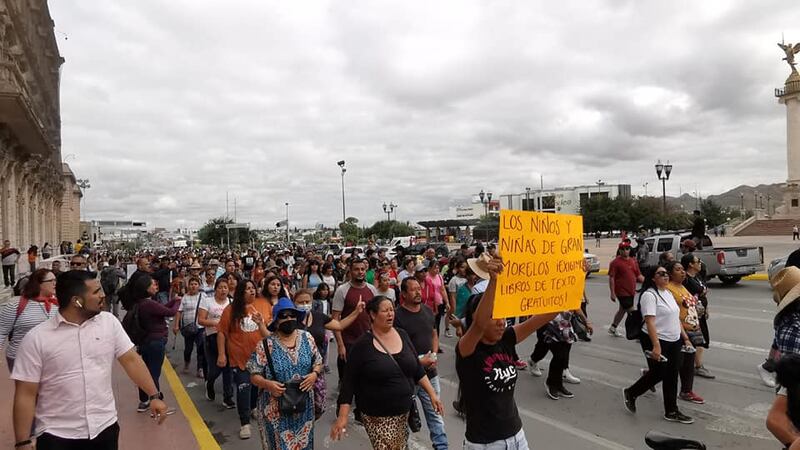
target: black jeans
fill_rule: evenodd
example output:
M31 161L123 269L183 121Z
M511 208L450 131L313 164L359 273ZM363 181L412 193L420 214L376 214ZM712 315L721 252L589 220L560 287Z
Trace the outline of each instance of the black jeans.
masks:
M223 399L229 401L233 401L233 387L231 370L229 366L221 367L217 366L218 352L216 333L205 337L205 357L208 369L208 373L205 374L206 382L213 386L217 378L222 374L223 390Z
M234 382L237 388L236 401L237 410L240 420L240 425L245 425L250 423L251 412L257 405L257 399L258 389L253 387L250 380L250 373L245 369L241 369L233 366L232 370Z
M13 287L15 283L15 265L2 265L2 268L5 288L10 286Z
M544 337L540 337L535 346L531 358L534 363L537 363L545 357L549 350L553 356L550 362L546 384L551 387L555 388L559 388L563 387L563 371L568 368L569 360L569 355L572 344L564 342L556 342L546 343Z
M104 430L93 439L68 439L55 436L45 432L36 439L36 450L118 450L118 441L120 429L118 423L116 422Z
M184 341L184 346L183 357L185 365L187 368L190 362L192 353L194 348L197 347L197 371L202 370L205 378L207 370L204 346L205 348L205 334L203 329L201 329L194 334L184 334L181 331Z
M670 342L659 340L662 354L669 360L663 363L657 362L650 358L646 358L649 369L644 375L629 388L629 391L633 397L639 397L652 387L662 381L663 400L665 413L669 413L678 411L677 402L677 390L679 369L682 363L681 341L679 338L676 342ZM652 344L649 338L645 336L639 340L643 351L652 350Z
M164 359L167 339L163 338L149 341L139 346L138 351L145 363L152 377L158 391L160 392L159 380ZM149 396L139 388L139 398L140 402L148 402Z
M693 383L695 375L695 361L696 353L682 353L683 359L679 372L681 385L680 392L687 393L693 390Z

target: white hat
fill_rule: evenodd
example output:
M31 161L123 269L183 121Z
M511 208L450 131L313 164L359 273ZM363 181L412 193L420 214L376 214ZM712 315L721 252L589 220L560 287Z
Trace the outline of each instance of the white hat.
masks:
M491 258L485 251L477 258L470 258L466 260L471 270L480 278L488 280L490 277L488 270L488 264Z

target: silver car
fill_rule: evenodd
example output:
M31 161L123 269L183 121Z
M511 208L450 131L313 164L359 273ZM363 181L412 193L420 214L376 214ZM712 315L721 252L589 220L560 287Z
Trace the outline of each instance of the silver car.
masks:
M598 258L596 255L589 253L585 249L584 254L584 258L588 263L590 268L587 273L587 277L592 273L597 273L600 269L600 263Z

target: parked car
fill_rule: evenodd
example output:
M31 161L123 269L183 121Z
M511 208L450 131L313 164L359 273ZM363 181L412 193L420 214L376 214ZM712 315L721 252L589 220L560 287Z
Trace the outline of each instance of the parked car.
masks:
M724 284L734 284L740 281L742 277L764 270L763 247L715 247L707 234L703 239L703 249L694 251L705 267L707 280L716 277ZM663 234L649 237L645 239L648 253L642 265L643 268L656 265L660 254L667 251L672 252L678 261L683 255L680 243L690 238L691 234Z
M600 264L599 260L597 256L588 252L588 249L584 249L584 258L588 263L590 268L586 275L587 279L591 273L595 273L599 272L600 268Z
M435 251L436 257L448 257L450 252L450 251L446 243L417 243L405 249L405 255L413 256L422 255L428 247L433 247Z

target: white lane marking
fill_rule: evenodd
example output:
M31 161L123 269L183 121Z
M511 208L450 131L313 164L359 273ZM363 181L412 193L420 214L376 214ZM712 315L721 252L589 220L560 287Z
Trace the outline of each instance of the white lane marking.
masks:
M518 411L523 415L529 418L558 429L562 431L583 439L600 447L612 450L634 450L631 448L606 439L592 433L575 427L569 424L540 414L529 410L518 405ZM458 382L440 376L440 382L454 388L458 389ZM450 346L441 346L446 348Z
M715 312L710 315L708 320L713 322L717 319L725 319L742 320L768 324L773 325L773 319L754 317L739 316L737 315Z
M769 351L768 349L753 347L730 343L715 341L712 338L710 345L711 347L734 351L759 355L767 355Z

